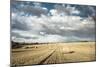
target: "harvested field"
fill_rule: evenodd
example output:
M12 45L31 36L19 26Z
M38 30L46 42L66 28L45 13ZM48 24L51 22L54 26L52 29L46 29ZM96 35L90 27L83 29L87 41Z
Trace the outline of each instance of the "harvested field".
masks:
M21 48L13 49L12 48L11 59L12 65L29 65L44 64L55 64L62 63L77 62L91 61L95 61L96 60L95 51L95 42L74 42L70 43L57 43L47 44L31 45L26 45Z

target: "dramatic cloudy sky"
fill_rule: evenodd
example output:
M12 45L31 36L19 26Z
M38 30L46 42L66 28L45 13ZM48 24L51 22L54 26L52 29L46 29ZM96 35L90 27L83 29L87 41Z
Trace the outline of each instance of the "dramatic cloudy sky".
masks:
M96 19L95 13L96 8L95 6L87 5L77 5L65 4L47 3L27 2L29 1L25 2L16 1L11 3L11 37L13 41L20 42L60 42L77 41L95 41L95 21L96 23L95 17Z

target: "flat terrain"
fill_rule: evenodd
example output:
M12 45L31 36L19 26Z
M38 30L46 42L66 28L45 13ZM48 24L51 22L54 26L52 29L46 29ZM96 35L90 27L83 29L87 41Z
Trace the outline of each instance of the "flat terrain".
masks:
M12 65L27 65L42 64L53 64L62 63L77 62L90 61L94 61L96 60L95 57L96 59L95 54L95 42L74 42L70 43L57 43L47 44L31 45L26 45L21 48L13 49L12 48L11 59Z

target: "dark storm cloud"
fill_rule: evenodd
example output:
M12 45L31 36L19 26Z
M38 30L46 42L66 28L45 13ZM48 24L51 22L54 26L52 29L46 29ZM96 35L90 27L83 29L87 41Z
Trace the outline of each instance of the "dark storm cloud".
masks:
M25 30L30 30L29 25L26 23L28 22L23 20L28 18L26 18L17 16L16 17L12 19L12 26L11 24L12 29Z

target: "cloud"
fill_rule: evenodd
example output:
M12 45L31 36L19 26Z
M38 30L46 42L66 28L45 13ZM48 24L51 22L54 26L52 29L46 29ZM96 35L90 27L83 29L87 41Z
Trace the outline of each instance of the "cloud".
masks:
M54 5L55 9L50 10L51 15L66 15L79 14L81 12L74 7L69 6L71 5L64 6L66 5L55 5L55 7Z
M12 17L12 27L13 29L26 30L30 30L30 27L28 27L32 25L29 24L27 24L31 21L27 19L29 18L22 16L23 17L19 16L14 16L16 17ZM25 20L26 20L26 21L25 22ZM28 23L27 23L27 22L28 22Z
M21 2L15 2L14 0L13 5L14 3L13 7L14 6L12 9L13 11L19 13L21 15L32 15L41 16L41 14L45 14L45 16L48 12L48 9L46 7L42 7L41 3L37 3L25 2L27 3ZM17 7L17 5L18 5L18 6Z
M40 16L42 14L47 14L48 10L47 8L39 6L33 6L35 7L31 6L27 6L23 7L20 11L24 11L26 13L31 13L29 14Z
M43 39L48 39L48 42L54 41L52 42L63 40L63 41L67 41L69 39L65 39L68 37L71 40L70 38L72 38L72 40L74 39L85 38L90 38L90 40L92 36L94 39L95 35L95 22L91 19L89 18L81 20L81 17L77 16L52 16L49 17L44 15L45 16L37 17L33 16L29 17L23 17L19 16L19 17L17 16L16 20L13 20L12 29L12 34L16 34L14 36L22 38L26 38L27 41L27 37L29 39L33 39L33 41L46 42L47 40L46 41ZM16 30L17 30L17 32L13 32ZM76 38L73 38L71 37L73 36ZM55 36L56 35L58 36ZM60 37L62 38L59 38ZM52 39L49 39L50 38Z
M95 39L95 22L91 16L85 18L78 15L72 15L75 14L80 14L81 12L77 9L75 7L62 5L54 5L55 8L49 9L49 11L46 7L42 7L42 4L38 3L34 3L33 2L34 6L31 5L27 5L23 6L23 8L18 9L18 12L12 12L11 15L12 13L11 22L12 20L11 24L11 28L12 40L20 42L60 42L75 41L79 41L83 40L94 41ZM23 13L23 12L27 14L27 13L31 13L33 14L28 16L26 15L21 15L18 13Z

